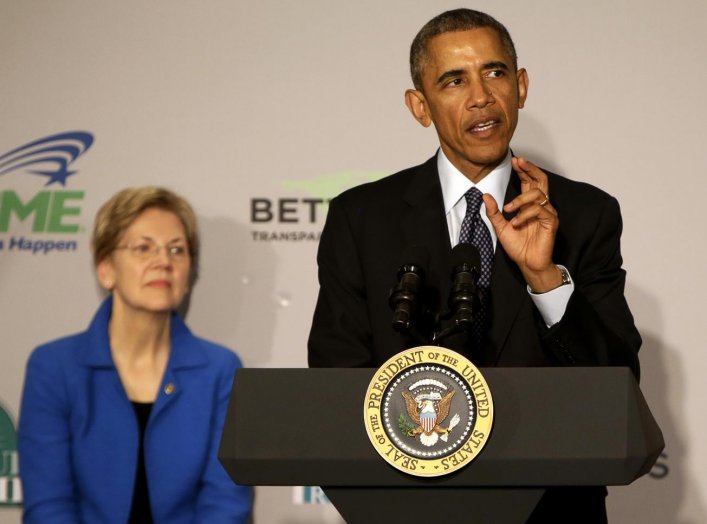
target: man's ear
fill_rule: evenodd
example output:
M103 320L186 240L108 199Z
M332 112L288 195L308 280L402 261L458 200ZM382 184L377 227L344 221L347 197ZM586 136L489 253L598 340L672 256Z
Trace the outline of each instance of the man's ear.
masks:
M430 116L426 100L423 92L415 89L408 89L405 93L405 101L406 105L415 119L424 127L429 127L432 122L431 116Z
M523 109L527 96L528 89L529 83L529 78L527 72L523 67L517 71L517 81L519 98L518 107Z

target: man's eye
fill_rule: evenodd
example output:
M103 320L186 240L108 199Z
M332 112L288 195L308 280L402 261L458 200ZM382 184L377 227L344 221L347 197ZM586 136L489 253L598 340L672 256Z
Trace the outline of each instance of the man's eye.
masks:
M501 70L491 70L493 71L489 71L488 76L494 78L498 78L503 77L505 73Z
M460 78L456 78L451 80L450 80L447 85L448 86L453 86L451 87L458 86L459 86L463 84L463 80Z

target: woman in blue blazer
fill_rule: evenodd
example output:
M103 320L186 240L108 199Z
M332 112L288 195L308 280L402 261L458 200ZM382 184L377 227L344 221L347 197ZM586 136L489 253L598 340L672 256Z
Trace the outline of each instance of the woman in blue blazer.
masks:
M39 346L29 358L21 407L19 434L20 473L24 490L24 523L242 523L249 518L252 500L252 489L234 484L216 458L235 369L242 365L232 351L194 336L174 311L180 305L196 272L199 245L194 212L185 200L165 189L148 187L121 191L105 204L98 213L92 239L92 249L99 283L110 292L85 332Z

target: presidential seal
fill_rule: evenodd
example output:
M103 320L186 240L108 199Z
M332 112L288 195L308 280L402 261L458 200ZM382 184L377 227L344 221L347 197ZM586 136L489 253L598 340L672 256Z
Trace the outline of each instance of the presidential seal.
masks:
M376 372L367 390L364 406L364 420L369 438L380 455L392 466L411 475L426 477L445 475L465 466L476 458L488 440L493 422L493 403L487 383L479 371L468 359L453 351L435 346L421 346L401 352L384 363Z

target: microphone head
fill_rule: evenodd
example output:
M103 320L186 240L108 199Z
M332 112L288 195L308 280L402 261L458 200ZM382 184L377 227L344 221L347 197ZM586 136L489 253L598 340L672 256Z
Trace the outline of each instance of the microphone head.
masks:
M481 263L479 249L475 246L468 243L459 243L453 248L451 253L452 263L452 278L458 273L463 271L476 273L477 277L480 273Z
M429 262L429 253L427 249L421 246L414 245L405 247L402 256L402 262L398 270L398 283L390 292L388 303L394 311L392 325L395 330L401 333L407 333L412 328L413 315L417 307L418 294L424 280L426 268Z
M424 246L414 245L409 245L403 251L399 272L420 272L424 273L429 264L429 251Z

